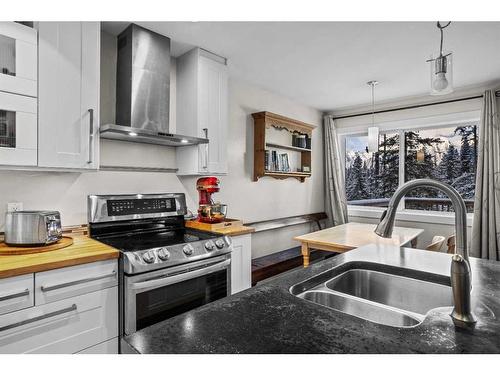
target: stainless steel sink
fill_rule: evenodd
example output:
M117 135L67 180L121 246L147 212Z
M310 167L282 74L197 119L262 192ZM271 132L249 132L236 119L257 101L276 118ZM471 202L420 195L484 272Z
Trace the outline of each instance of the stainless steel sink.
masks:
M291 289L291 293L302 299L373 322L398 327L412 327L421 323L428 312L434 308L452 306L453 302L452 292L449 281L441 279L437 282L425 281L415 277L408 277L399 275L405 270L399 269L397 274L359 267L345 267L336 271L334 269L295 285Z
M407 311L425 315L432 309L445 306L453 306L453 301L451 287L439 284L406 277L399 276L386 273L363 269L352 269L334 278L326 283L326 287L334 291L350 295Z
M307 291L298 297L327 307L336 310L365 319L370 321L398 327L409 327L418 325L421 321L416 318L402 312L385 308L368 302L334 293L325 291Z

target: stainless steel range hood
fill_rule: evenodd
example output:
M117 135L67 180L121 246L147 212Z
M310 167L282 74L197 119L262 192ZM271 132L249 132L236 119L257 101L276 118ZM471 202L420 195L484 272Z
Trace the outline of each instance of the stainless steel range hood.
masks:
M100 126L100 134L102 138L133 142L156 144L168 146L183 146L204 143L208 143L208 139L172 134L169 130L170 69L170 39L166 37L143 28L132 23L118 36L116 102L116 124L108 124Z

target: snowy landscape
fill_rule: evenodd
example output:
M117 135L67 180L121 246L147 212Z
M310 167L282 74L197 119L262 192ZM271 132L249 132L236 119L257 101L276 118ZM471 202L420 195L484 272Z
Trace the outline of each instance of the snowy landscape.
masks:
M466 201L468 211L472 212L475 184L475 176L477 153L477 128L474 124L457 127L450 127L417 131L404 131L404 146L406 159L404 177L405 181L421 178L431 178L447 183L456 188ZM367 152L367 136L346 137L346 193L349 204L375 206L386 206L389 200L399 185L399 155L400 141L398 133L380 135L378 152ZM405 207L409 209L417 209L447 211L452 211L449 200L441 193L432 189L419 188L410 193L405 201Z

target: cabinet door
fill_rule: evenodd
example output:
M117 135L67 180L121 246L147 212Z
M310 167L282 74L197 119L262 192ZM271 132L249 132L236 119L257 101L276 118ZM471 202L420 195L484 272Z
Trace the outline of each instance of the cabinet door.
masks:
M36 30L27 26L14 22L0 22L0 91L35 97L37 96L37 34Z
M39 45L39 166L68 168L89 169L98 167L98 135L99 71L100 31L99 22L40 22L38 27Z
M251 287L251 234L232 237L231 236L233 249L231 255L231 294L234 294Z
M207 136L210 140L208 146L208 163L200 157L200 169L207 163L208 165L208 172L216 174L227 173L227 95L227 85L228 81L227 74L227 66L202 55L200 55L199 74L199 117L199 137L203 137Z
M0 165L13 165L36 166L37 162L37 103L36 98L2 92L0 92Z

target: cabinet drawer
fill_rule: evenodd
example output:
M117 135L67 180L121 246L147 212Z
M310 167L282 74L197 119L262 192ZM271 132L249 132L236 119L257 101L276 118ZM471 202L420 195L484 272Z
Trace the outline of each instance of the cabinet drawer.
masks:
M35 297L36 305L43 305L43 304L57 301L114 286L118 285L118 262L115 260L102 261L37 273L35 275Z
M2 91L35 97L37 96L37 33L35 29L13 22L0 22L0 91Z
M19 276L4 279L0 279L0 315L16 311L22 309L34 306L33 274Z
M66 354L75 353L84 349L118 336L118 287L113 287L69 299L30 308L7 314L2 315L0 326L0 353L57 353Z

